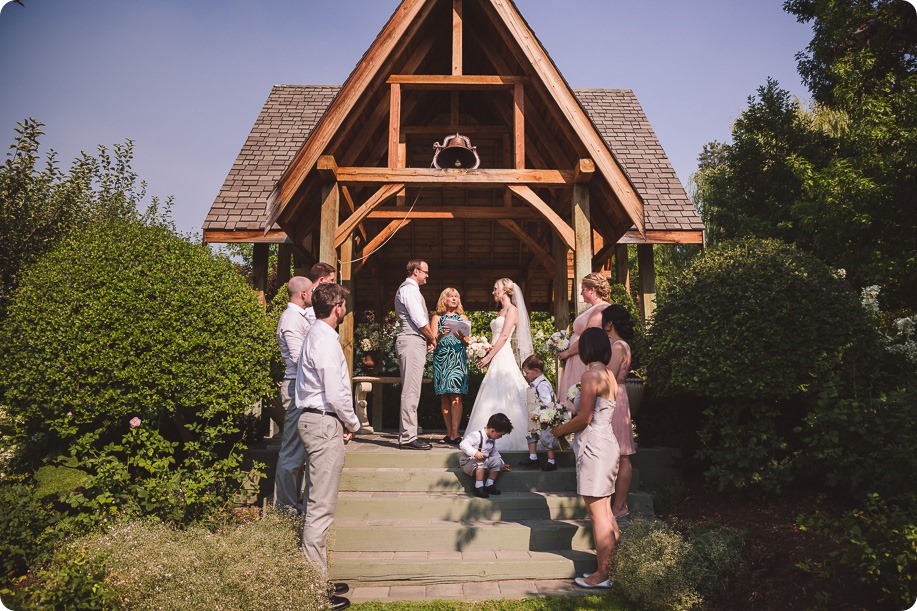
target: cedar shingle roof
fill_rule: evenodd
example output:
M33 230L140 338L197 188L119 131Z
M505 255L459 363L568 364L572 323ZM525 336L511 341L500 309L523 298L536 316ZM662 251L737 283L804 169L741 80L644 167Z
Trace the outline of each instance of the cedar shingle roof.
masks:
M275 85L203 223L203 231L255 231L263 229L266 201L273 188L340 88L336 86ZM632 90L590 89L574 89L575 95L629 177L645 204L646 230L653 231L703 230L703 224L673 169Z

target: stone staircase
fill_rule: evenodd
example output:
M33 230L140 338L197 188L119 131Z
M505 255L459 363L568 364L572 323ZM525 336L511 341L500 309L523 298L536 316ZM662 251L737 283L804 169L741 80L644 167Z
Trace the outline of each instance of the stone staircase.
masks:
M491 583L516 583L520 580L566 580L595 568L591 528L582 499L576 494L576 476L571 452L558 452L558 470L549 473L517 466L526 453L503 453L512 471L501 474L496 485L503 493L485 500L470 496L471 479L459 470L459 451L435 444L431 451L399 451L394 434L358 435L348 446L335 520L329 539L330 578L364 586L367 591L382 591L376 587L432 584ZM668 449L641 449L634 459L634 479L628 502L632 514L653 515L652 496L640 489L642 481L659 482L678 476L678 453ZM275 439L249 451L248 458L266 464L267 477L258 482L262 500L272 496L273 470L280 441Z
M459 468L459 452L441 447L427 452L369 452L349 451L343 474L336 518L330 539L332 579L358 583L384 585L569 578L595 568L591 529L582 500L576 493L576 477L571 453L559 453L559 469L549 473L515 466L525 453L503 453L512 471L501 474L496 486L504 493L484 500L469 495L472 482ZM634 490L629 499L631 509L639 513L652 514L652 499L648 494Z

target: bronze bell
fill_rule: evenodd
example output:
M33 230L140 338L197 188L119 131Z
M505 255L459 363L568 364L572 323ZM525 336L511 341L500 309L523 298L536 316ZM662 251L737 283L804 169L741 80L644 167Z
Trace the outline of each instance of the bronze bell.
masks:
M434 167L438 169L477 169L480 163L480 159L476 151L476 147L472 146L469 138L457 133L445 137L442 144L434 143L436 151L433 160Z

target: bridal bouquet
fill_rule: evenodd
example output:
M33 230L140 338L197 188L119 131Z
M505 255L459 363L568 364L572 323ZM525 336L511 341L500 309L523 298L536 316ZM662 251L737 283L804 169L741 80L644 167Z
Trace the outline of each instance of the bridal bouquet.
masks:
M566 350L570 344L570 333L566 330L560 330L552 334L545 343L544 348L555 352Z
M557 403L544 404L539 402L537 407L531 413L531 419L539 430L541 430L540 439L542 443L545 447L554 447L555 438L550 431L552 427L560 425L570 420L572 416L571 412L563 404ZM556 438L558 449L565 450L569 448L569 444L565 437Z
M484 357L489 352L492 347L486 336L467 336L467 343L466 352L468 359L470 371L479 371L477 364L478 360Z

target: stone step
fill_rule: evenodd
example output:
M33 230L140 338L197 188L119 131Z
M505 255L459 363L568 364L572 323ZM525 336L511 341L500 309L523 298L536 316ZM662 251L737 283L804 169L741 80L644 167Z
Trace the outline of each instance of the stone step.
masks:
M361 452L348 452L345 461L345 467L364 468L391 468L395 467L410 468L459 467L461 453L455 449L434 445L433 449L427 451L403 450L399 451ZM528 452L502 452L501 455L505 463L515 468L522 459L528 456ZM572 452L568 451L556 452L555 460L559 466L570 467L575 467L575 458ZM542 451L538 456L543 463L547 459Z
M378 519L365 521L336 520L333 527L334 547L336 552L375 551L381 552L450 551L464 552L477 551L521 551L588 550L594 549L591 521L585 520L532 520L506 521L479 519L455 521L407 520L392 520Z
M507 491L500 495L486 499L479 499L466 493L444 492L412 493L387 491L383 492L340 492L336 512L336 519L356 521L364 520L409 518L415 520L448 520L459 521L473 519L510 521L527 520L573 520L586 518L587 514L582 498L573 491L548 492L544 491L522 492ZM653 515L653 499L647 492L632 490L628 497L628 505L632 513L649 516Z
M363 491L436 492L450 491L455 492L470 492L474 481L457 467L424 469L420 468L354 468L344 467L340 487L340 491ZM516 470L506 473L501 473L496 483L497 488L503 491L540 491L547 492L576 490L576 475L574 469L568 467L552 472L543 472L539 470Z
M570 579L584 572L596 570L595 552L580 550L532 551L508 550L504 551L426 551L380 552L371 551L353 552L334 551L329 560L330 579L334 580L376 585L497 581L527 579Z

